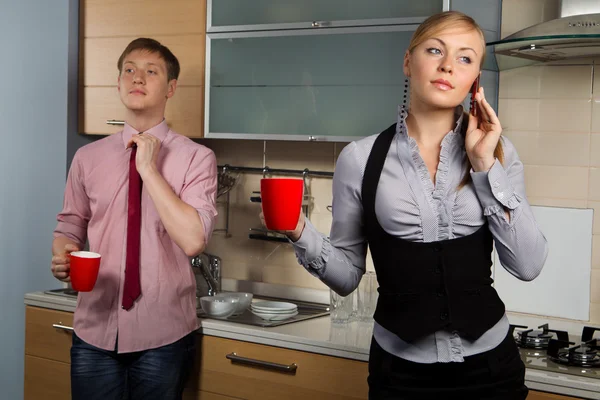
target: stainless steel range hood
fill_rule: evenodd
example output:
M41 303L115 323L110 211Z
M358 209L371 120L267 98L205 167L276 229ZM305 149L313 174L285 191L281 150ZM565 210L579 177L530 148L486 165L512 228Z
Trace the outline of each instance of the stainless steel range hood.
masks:
M561 0L560 5L560 18L552 20L529 27L513 34L499 41L488 43L488 50L495 55L498 69L503 70L560 60L583 59L593 57L600 57L600 0ZM526 8L526 2L522 5Z

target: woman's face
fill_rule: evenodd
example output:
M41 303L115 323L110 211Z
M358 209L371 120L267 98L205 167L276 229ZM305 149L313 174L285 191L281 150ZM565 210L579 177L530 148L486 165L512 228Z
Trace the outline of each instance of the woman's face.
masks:
M406 52L404 63L404 73L410 80L411 89L410 94L411 107L415 106L438 109L447 108L454 108L466 98L475 80L480 73L480 65L485 44L477 31L461 27L447 29L428 39L413 49L412 53Z

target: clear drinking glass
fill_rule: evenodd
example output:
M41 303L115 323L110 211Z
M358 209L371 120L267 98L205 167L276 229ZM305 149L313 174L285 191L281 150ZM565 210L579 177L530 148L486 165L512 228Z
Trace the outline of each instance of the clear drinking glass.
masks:
M378 292L377 290L378 286L376 274L374 271L366 271L361 280L357 290L357 310L356 315L358 320L367 322L372 321L378 298Z
M336 323L347 323L350 321L353 310L353 306L355 294L355 292L350 293L348 296L342 296L338 294L334 291L330 289L330 314L331 322Z

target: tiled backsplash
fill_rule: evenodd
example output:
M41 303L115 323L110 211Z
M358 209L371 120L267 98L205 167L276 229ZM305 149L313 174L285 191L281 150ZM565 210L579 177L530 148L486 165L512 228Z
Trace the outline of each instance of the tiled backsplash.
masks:
M260 204L250 202L251 193L260 189L261 174L240 174L236 185L230 195L230 237L225 237L224 232L216 232L210 242L208 251L220 256L223 261L223 277L321 289L326 289L325 285L298 264L292 246L288 244L248 239L249 228L261 228L259 216ZM333 171L337 156L345 144L302 142L287 142L240 140L212 140L206 139L201 142L215 151L219 165L229 164L238 166L279 168L284 169ZM327 207L332 201L331 178L311 178L307 180L309 191L314 200L310 212L310 219L321 232L328 235L332 219ZM219 210L220 215L217 229L225 227L225 207L220 203Z
M525 166L527 196L532 204L541 205L595 209L591 293L591 321L600 322L600 128L600 59L593 65L550 65L529 67L500 72L499 116L504 128L504 135L514 143Z
M594 217L590 318L592 322L600 323L600 57L591 65L580 65L571 61L560 64L522 68L501 72L499 82L499 116L504 128L504 135L514 143L525 168L527 196L531 204L536 205L582 208L594 208ZM558 17L559 2L555 0L503 0L502 38L526 27Z
M504 128L504 134L514 143L525 166L526 190L531 204L538 205L595 209L591 294L591 320L600 324L600 72L600 58L595 65L563 65L530 67L500 72L499 116ZM299 266L290 245L248 239L249 227L260 227L259 217L260 205L249 201L252 191L259 190L261 174L241 174L236 188L231 192L230 225L231 237L226 238L221 231L214 234L208 250L223 258L223 277L321 289L327 289L322 283ZM207 140L201 141L215 151L219 164L281 168L333 171L337 157L345 144L296 142ZM526 27L558 16L558 0L503 0L502 37ZM331 224L331 213L326 209L331 203L331 178L310 178L309 183L310 192L314 199L314 205L309 218L322 233L328 234ZM224 228L224 209L221 205L218 228ZM390 116L390 121L382 121L382 130L392 122L395 116ZM368 269L373 269L369 256Z

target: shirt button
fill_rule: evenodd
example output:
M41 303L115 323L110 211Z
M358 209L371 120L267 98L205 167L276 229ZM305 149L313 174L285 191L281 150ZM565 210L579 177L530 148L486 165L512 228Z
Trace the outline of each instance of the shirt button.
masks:
M448 313L444 311L442 313L441 311L440 318L442 320L446 320L448 317Z
M498 188L500 185L498 181L495 181L492 186L494 187L492 188Z
M504 193L502 192L498 192L497 194L497 198L501 200L502 199L504 198Z

